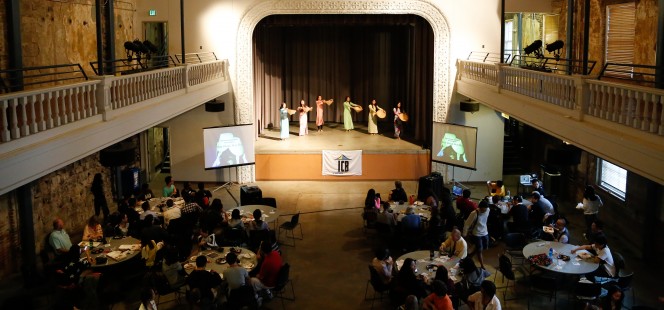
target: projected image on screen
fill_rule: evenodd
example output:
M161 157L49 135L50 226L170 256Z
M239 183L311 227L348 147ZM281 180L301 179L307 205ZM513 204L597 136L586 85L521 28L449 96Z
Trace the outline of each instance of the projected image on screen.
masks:
M433 139L431 155L432 155L432 161L472 169L476 169L476 152L477 128L451 124L434 122L433 127Z
M252 164L255 164L254 145L254 132L253 125L240 125L234 126L207 128L203 128L204 144L205 169L209 169L229 167Z

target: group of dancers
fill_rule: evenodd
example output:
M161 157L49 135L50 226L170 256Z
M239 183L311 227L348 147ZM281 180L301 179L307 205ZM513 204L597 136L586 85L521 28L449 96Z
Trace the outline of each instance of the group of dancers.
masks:
M288 109L286 103L282 103L280 110L280 139L283 140L289 138L289 116L299 112L299 136L303 136L308 134L308 112L313 109L307 106L305 101L301 100L297 110ZM378 134L378 118L384 118L386 114L385 110L378 106L374 98L369 106L368 131L372 136ZM354 126L351 113L351 108L358 112L363 111L363 107L352 102L348 95L343 103L344 111L344 129L348 132L354 129ZM394 138L400 139L404 119L408 120L406 115L401 108L400 100L393 109L394 119ZM316 123L318 132L322 132L324 123L323 117L324 109L324 104L330 105L334 99L325 100L319 95L316 101Z

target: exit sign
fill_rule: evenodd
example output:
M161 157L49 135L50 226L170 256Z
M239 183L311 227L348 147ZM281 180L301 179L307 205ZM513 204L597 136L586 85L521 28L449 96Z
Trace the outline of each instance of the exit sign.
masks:
M156 10L152 9L150 10L149 11L149 16L154 16L158 15L155 13L157 13Z

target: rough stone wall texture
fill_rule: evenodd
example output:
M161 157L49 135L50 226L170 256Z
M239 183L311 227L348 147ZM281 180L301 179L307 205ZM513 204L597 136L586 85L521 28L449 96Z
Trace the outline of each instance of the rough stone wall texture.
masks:
M94 74L88 62L97 60L96 41L96 23L94 1L90 0L65 0L59 1L37 0L23 0L21 4L21 16L23 60L26 67L71 63L79 63L89 75ZM136 0L124 0L116 6L114 12L115 16L116 56L125 57L123 42L135 38L133 23L135 3Z
M0 69L4 69L8 67L7 59L8 55L7 47L7 38L6 15L6 7L5 0L0 0Z
M18 270L20 270L20 255L16 255L20 252L20 237L18 223L18 210L14 194L7 194L0 196L0 225L0 278L5 278L6 275L14 273Z

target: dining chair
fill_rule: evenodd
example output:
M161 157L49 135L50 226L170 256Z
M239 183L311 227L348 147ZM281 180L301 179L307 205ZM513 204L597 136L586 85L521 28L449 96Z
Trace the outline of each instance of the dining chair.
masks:
M597 283L587 282L577 282L574 289L574 295L576 300L584 303L591 302L598 300L602 293L602 289L601 284Z
M180 296L186 292L182 289L186 289L185 285L175 288L171 287L171 286L164 274L160 271L156 272L151 272L148 276L152 286L155 290L156 296L156 305L162 304L161 297L171 294L175 294L175 299L166 302L176 301L179 306L180 302Z
M499 265L496 272L494 276L494 283L496 283L498 272L502 273L502 281L505 282L506 280L505 286L496 288L500 289L506 289L503 293L503 298L505 305L508 300L512 300L516 299L516 276L514 272L516 270L513 266L511 261L507 255L503 254L499 256ZM510 282L512 282L512 289L514 296L507 298L507 291L510 286Z
M378 213L369 211L364 211L363 216L363 227L364 233L366 233L368 229L376 229L376 225L378 217Z
M263 197L261 200L261 204L269 206L275 208L277 208L277 205L276 198L270 197Z
M290 272L290 265L286 262L279 270L277 277L277 281L275 287L271 289L276 299L280 297L282 305L282 309L285 309L284 299L291 301L295 301L295 296L293 283L289 276ZM292 297L287 297L283 295L286 290L286 286L290 283Z
M553 298L554 304L554 310L557 306L557 279L549 277L542 275L534 275L530 277L530 287L528 301L528 309L530 309L531 300L534 294L541 295L549 297L549 303Z
M249 249L257 253L261 242L270 242L270 231L268 230L251 230L248 232L249 236Z
M505 254L509 255L512 260L518 259L521 260L521 264L525 263L525 258L523 254L523 249L526 245L526 239L524 235L520 233L509 233L504 236L504 240L506 245Z
M292 246L295 247L295 239L302 240L303 240L303 235L301 223L299 221L300 213L296 213L298 214L293 215L290 221L284 223L279 226L279 235L281 235L281 231L284 230L286 231L286 237L291 238L293 242ZM295 228L296 228L299 227L300 229L300 238L295 237L294 232ZM290 237L288 235L289 230L290 232ZM286 245L290 245L288 244L283 244Z
M368 300L367 295L369 286L370 284L374 292L372 299L371 297L372 303L371 309L373 309L374 303L376 299L376 294L378 294L381 302L384 294L389 293L390 285L384 284L375 268L371 265L368 265L370 276L369 280L367 282L365 289L365 300Z

